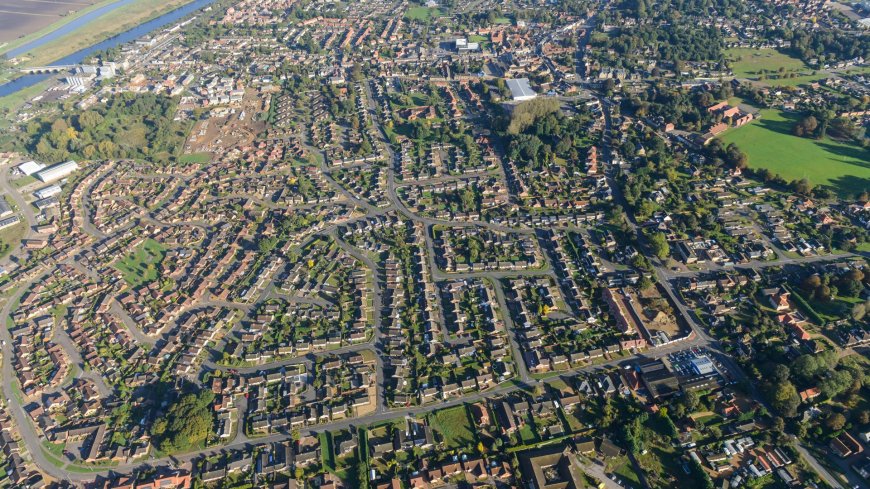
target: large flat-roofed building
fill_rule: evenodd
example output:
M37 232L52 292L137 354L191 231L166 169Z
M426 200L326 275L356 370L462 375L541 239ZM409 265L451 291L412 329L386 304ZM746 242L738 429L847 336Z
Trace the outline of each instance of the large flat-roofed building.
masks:
M696 357L691 360L691 367L695 374L700 375L708 375L714 373L715 371L712 360L706 356Z
M676 377L661 360L655 360L639 366L640 375L643 383L652 398L656 399L671 396L679 391L679 382Z
M11 215L14 212L6 199L4 195L0 195L0 218L4 218Z
M20 222L20 218L16 215L1 219L0 220L0 229L4 229L12 226Z
M507 85L511 92L514 101L524 101L534 99L537 95L532 89L529 84L529 80L526 78L520 78L518 79L510 79L506 80Z
M68 176L79 169L79 165L75 161L71 160L66 162L57 164L42 170L36 173L36 178L44 182L49 182L64 178Z
M30 161L19 164L15 169L15 170L26 176L29 176L42 170L45 168L45 165L38 163L34 161Z
M43 199L60 194L62 192L62 188L59 185L53 184L34 191L33 194L37 199Z
M479 50L480 46L478 42L470 42L465 38L459 38L455 40L455 48L457 52L461 53L475 51Z

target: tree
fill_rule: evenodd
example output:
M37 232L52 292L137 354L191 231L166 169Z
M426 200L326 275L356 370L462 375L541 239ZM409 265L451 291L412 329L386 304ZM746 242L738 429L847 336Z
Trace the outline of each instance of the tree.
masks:
M158 438L160 449L166 452L184 451L202 445L206 440L212 429L213 421L211 406L215 395L209 390L202 390L198 394L192 393L184 395L171 404L164 417L157 420L152 427L152 434Z
M782 433L784 431L785 427L785 422L783 418L779 416L777 416L773 418L773 431L778 433Z
M809 115L797 123L794 128L794 134L800 137L809 137L813 135L818 127L818 123L817 119L813 115Z
M665 235L661 232L654 232L648 236L649 243L654 254L661 260L666 259L670 253L670 249Z
M842 430L846 423L846 418L842 414L838 413L832 413L826 418L825 422L825 426L832 431L837 431Z

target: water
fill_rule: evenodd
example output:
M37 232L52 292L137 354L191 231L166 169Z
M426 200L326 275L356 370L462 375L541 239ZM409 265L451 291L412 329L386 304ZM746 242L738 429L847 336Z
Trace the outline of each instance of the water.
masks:
M47 34L30 42L9 51L4 55L8 58L12 58L24 54L33 49L53 40L70 33L79 28L84 26L91 21L121 6L131 3L136 0L120 0L94 10Z
M79 64L92 54L130 42L177 21L217 0L194 0L194 1L122 33L50 63L52 65L66 65ZM48 74L38 74L34 75L25 75L0 86L0 97L7 96L34 85L52 76ZM86 15L66 25L62 29L72 26L67 32L73 29L81 27L94 18ZM48 38L52 33L34 41L27 45L27 50L59 36ZM119 2L102 7L110 10L135 0L119 0ZM9 52L15 53L18 49Z

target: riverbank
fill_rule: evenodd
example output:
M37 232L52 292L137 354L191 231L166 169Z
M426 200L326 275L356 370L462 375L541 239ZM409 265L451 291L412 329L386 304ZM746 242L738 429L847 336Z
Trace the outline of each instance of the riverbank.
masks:
M9 41L0 46L0 54L4 55L21 47L34 42L57 31L67 25L97 10L105 8L120 0L103 0L86 7L71 14L63 16L56 21L44 26L39 29L24 36Z
M41 45L17 57L26 60L18 66L35 66L46 65L119 34L192 2L194 0L137 0L128 4L120 6L76 29L62 36Z

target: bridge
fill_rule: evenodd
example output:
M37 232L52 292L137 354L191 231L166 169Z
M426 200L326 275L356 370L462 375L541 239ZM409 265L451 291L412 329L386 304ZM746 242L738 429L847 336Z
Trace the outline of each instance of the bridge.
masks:
M81 65L53 65L51 66L40 66L20 68L19 71L26 74L44 74L55 73L68 72L74 70Z

